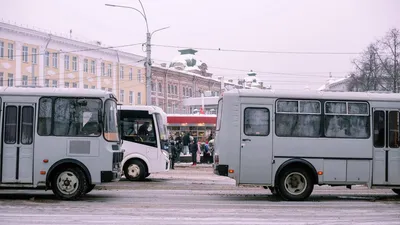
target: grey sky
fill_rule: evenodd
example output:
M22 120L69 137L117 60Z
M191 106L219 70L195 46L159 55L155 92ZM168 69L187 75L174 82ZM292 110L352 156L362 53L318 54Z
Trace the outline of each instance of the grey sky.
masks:
M153 37L153 44L229 49L286 51L362 52L369 43L385 35L388 30L395 27L400 28L400 1L394 0L247 0L142 0L147 13L150 31L170 25L171 28L156 33ZM119 45L144 42L146 29L144 21L140 14L128 9L105 7L104 3L119 4L140 8L139 3L135 0L0 0L0 16L6 21L10 20L22 24L38 27L56 32L68 34L71 28L74 36L81 37L92 40L98 40L108 45ZM357 55L313 55L242 53L212 51L199 51L197 54L200 59L207 63L214 74L236 79L240 76L244 76L245 72L217 68L262 71L258 73L258 77L275 88L303 88L308 85L312 89L320 87L328 78L330 71L335 78L344 77L352 68L351 61ZM178 54L177 49L153 46L153 56L155 60L170 60ZM143 55L141 47L129 47L121 50ZM286 74L272 74L267 72L280 73Z

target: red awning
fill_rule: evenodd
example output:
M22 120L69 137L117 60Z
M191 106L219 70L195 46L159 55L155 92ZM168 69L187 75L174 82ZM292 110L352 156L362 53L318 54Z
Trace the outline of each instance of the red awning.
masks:
M216 124L217 118L218 117L202 116L167 116L167 120L168 124L180 124L184 123L191 124L197 124L201 123L208 124Z

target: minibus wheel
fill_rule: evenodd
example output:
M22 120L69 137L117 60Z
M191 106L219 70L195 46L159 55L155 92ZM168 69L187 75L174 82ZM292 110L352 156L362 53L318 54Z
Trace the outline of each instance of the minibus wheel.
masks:
M130 160L125 163L124 168L124 174L127 179L131 181L140 181L145 179L145 176L147 173L145 165L139 160L135 159L134 160Z
M90 184L85 192L86 194L90 192L94 189L95 185L93 183L91 186Z
M283 170L279 175L277 186L278 190L276 191L286 200L290 200L295 201L304 200L310 196L313 190L314 186L313 180L310 174L307 169L300 167L295 168L288 168Z
M57 198L64 200L75 200L79 198L83 195L88 188L87 180L85 175L81 169L74 167L65 167L57 170L52 178L51 186L53 192Z
M400 195L400 189L392 189L392 191L399 195Z

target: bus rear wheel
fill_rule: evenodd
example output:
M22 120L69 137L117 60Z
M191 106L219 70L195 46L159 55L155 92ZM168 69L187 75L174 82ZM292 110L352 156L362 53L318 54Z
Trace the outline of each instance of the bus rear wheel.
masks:
M392 189L392 191L399 195L400 195L400 189Z
M88 185L86 177L82 170L78 168L74 167L64 168L57 170L52 178L51 186L52 190L56 197L62 200L75 200L79 198L84 195L86 190L88 189Z
M311 194L314 188L314 184L311 176L309 172L305 169L300 167L301 168L288 168L281 172L278 179L278 183L276 188L278 188L277 192L281 195L282 198L286 200L297 201L304 200L308 198Z
M124 174L127 179L131 181L141 181L145 179L145 175L148 174L145 166L141 161L137 160L130 160L124 164Z

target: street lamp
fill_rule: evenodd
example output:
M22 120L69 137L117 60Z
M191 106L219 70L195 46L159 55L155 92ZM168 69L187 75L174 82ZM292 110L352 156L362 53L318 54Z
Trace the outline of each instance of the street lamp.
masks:
M128 6L117 5L109 4L105 4L106 6L122 8L126 8L134 10L140 13L144 19L146 24L147 33L146 34L146 55L147 53L146 62L146 101L147 105L151 105L151 81L152 77L151 66L152 65L151 58L151 39L153 34L159 31L169 28L169 26L158 29L150 33L146 14L142 3L141 0L138 0L141 6L143 12L135 8Z

